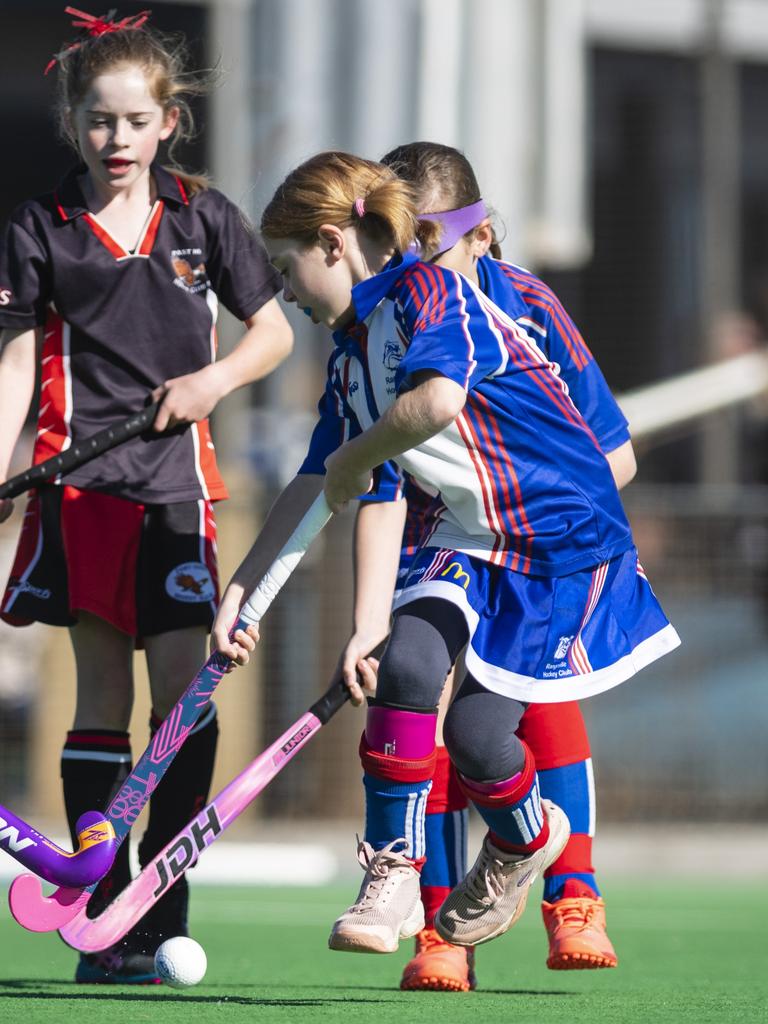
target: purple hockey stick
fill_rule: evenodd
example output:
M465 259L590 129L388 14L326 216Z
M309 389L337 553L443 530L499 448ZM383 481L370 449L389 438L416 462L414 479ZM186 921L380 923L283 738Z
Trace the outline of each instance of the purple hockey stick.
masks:
M87 952L105 949L122 938L188 868L194 865L203 851L210 846L327 721L332 717L348 698L349 692L342 682L336 680L324 695L300 718L213 799L141 872L96 918L88 918L85 907L80 908L73 920L59 930L62 939L73 948Z
M78 849L73 853L63 850L9 810L0 804L0 847L23 865L47 881L59 886L82 887L96 882L107 873L115 857L117 846L113 827L101 813L91 811L81 816L77 823Z
M170 713L104 814L114 825L117 847L122 842L207 704L230 663L228 659L217 652L208 659ZM232 632L259 622L314 538L332 514L323 494L319 494L241 610ZM24 873L14 880L8 893L11 912L16 921L28 930L42 932L60 929L84 908L97 885L91 884L87 888L60 887L48 898L43 894L40 879Z
M96 883L110 868L119 845L112 824L99 812L88 812L77 821L78 848L73 854L63 850L9 810L0 805L0 848L45 880L59 886L79 888ZM0 498L12 498L53 477L66 474L150 428L161 403L156 402L89 437L76 442L63 451L0 484Z

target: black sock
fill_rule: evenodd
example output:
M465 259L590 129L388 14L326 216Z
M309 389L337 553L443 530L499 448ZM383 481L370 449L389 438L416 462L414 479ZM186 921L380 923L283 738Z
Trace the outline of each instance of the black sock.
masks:
M66 813L74 850L77 842L76 822L83 813L90 810L104 812L131 771L132 763L129 734L122 731L98 729L82 729L68 732L61 759L61 773ZM100 882L88 903L88 915L94 918L130 881L129 844L127 838L121 845L111 869Z
M142 867L149 863L176 834L182 830L207 803L213 771L218 737L218 724L215 705L211 704L203 713L177 754L165 775L150 799L149 820L146 831L139 845L139 860ZM135 933L150 938L149 946L157 944L156 940L187 934L188 885L186 877L182 877L165 893L136 926ZM152 736L162 723L154 714L149 722Z

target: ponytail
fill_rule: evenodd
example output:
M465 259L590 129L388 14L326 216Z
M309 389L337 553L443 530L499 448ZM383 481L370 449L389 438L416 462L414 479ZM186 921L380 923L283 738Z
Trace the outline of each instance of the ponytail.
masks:
M331 151L318 154L292 171L278 188L261 217L261 232L265 237L294 239L308 246L316 243L319 228L325 223L342 228L354 225L364 236L404 253L416 240L423 245L432 245L440 226L418 222L415 197L411 186L397 177L393 171L381 165L347 153Z
M459 149L441 144L421 141L399 146L387 153L381 162L410 184L416 197L418 208L421 212L435 212L456 210L476 203L482 196L473 168L467 158ZM492 227L493 240L489 250L493 258L501 259L501 249L495 228ZM435 246L421 245L426 258L435 253ZM470 239L475 229L471 229L465 237Z

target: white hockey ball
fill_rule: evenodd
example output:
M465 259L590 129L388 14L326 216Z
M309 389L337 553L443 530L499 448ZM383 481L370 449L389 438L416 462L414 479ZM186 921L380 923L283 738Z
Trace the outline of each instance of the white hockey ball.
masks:
M204 977L207 967L207 958L204 950L199 943L189 937L179 936L164 941L157 949L154 960L155 970L163 982L174 988L183 988L198 984Z

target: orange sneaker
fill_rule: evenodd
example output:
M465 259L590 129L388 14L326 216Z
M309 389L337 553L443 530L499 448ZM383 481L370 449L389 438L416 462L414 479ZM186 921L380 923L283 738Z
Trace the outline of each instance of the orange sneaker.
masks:
M404 968L400 989L405 990L461 991L475 990L476 980L474 972L474 949L470 947L461 947L445 942L433 928L425 928L416 935L416 953Z
M615 952L606 932L605 905L601 898L584 896L567 896L552 903L542 901L542 913L549 940L549 954L546 966L554 970L579 970L617 967L618 962Z

